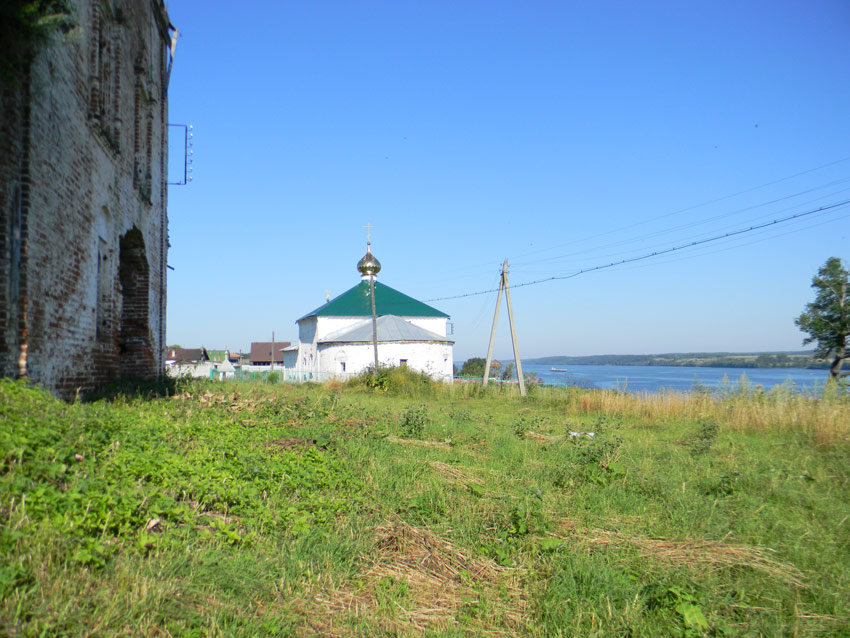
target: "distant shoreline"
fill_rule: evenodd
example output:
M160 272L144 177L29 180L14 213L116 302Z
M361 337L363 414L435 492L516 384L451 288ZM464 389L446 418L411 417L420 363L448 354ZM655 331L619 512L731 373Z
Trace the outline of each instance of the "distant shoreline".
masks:
M522 360L528 364L560 366L569 365L665 366L682 367L709 367L755 369L782 368L811 369L829 369L830 362L816 359L811 351L799 352L701 353L674 353L635 355L550 356Z

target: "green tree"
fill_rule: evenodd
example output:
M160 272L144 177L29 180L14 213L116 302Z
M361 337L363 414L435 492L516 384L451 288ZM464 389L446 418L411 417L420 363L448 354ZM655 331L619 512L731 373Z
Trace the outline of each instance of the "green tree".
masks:
M478 357L476 358L471 358L464 362L460 372L460 376L465 377L484 377L484 369L486 362L485 358Z
M511 380L514 375L514 363L510 362L512 363L507 363L501 377L502 380Z
M803 344L816 343L815 356L824 360L834 356L830 369L831 378L837 381L841 378L850 375L850 371L841 372L842 362L850 356L847 350L847 340L850 335L850 299L848 293L850 286L850 272L837 257L830 257L812 280L812 288L816 290L815 301L807 304L803 313L795 319L795 324L809 336L804 339Z
M761 368L767 368L774 367L775 361L774 356L766 353L758 356L755 361L756 367Z

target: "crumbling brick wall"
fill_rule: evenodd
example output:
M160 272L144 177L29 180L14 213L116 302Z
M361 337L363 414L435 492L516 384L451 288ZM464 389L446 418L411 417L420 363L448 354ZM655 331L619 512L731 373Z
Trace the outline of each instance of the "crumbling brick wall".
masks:
M4 89L0 111L13 117L0 124L3 143L0 173L0 221L4 230L0 249L1 371L3 375L25 375L66 396L91 390L104 383L122 377L152 378L162 373L165 326L167 231L167 90L170 26L161 0L77 0L71 3L76 30L68 37L54 36L35 58L21 83ZM11 232L17 223L21 237Z
M0 82L0 376L14 376L17 371L16 359L19 328L19 304L21 273L22 191L23 127L26 99L24 86Z

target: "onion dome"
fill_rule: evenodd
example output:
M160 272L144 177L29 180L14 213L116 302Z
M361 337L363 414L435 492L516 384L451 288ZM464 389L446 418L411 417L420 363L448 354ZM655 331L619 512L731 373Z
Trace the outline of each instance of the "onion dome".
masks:
M367 251L363 258L357 263L357 269L364 278L371 277L375 277L381 269L381 265L379 261L371 252L371 248L370 243L367 243Z

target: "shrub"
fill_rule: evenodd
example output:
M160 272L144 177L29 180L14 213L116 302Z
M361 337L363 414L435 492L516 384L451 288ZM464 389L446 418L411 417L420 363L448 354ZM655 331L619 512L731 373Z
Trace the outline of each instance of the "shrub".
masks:
M710 421L703 421L698 431L686 444L690 449L691 455L697 456L706 452L710 449L718 433L719 429L717 423Z
M402 413L401 420L401 428L403 436L410 438L421 438L426 423L428 419L427 412L427 408L424 404L417 406L410 406Z
M405 367L397 367L379 366L376 374L374 367L370 367L348 382L349 387L361 387L386 392L390 394L415 398L423 397L432 395L438 383L427 374Z

